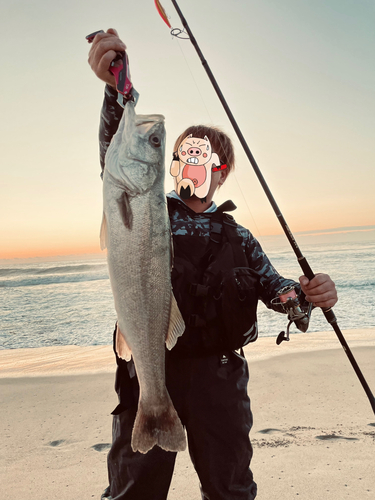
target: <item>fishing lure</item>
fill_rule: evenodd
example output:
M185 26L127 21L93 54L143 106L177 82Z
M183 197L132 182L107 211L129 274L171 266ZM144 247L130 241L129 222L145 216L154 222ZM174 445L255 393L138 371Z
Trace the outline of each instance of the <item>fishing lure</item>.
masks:
M171 28L171 24L170 24L167 16L166 13L159 0L154 0L155 4L156 7L160 15L169 28Z

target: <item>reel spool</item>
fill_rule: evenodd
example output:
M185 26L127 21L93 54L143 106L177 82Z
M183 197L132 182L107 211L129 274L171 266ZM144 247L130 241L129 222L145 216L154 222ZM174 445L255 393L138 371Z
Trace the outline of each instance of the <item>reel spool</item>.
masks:
M295 291L295 286L287 286L278 291L276 298L271 301L273 303L282 306L284 310L288 315L289 322L287 326L286 335L284 331L280 332L276 340L276 344L279 345L283 341L289 341L289 330L292 323L294 322L299 330L305 333L308 329L310 317L312 309L312 305L310 302L307 312L303 311L300 305L299 299Z

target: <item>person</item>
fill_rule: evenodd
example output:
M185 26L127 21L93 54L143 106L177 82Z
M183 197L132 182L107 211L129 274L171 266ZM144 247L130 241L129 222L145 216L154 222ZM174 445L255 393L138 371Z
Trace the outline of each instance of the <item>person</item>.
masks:
M202 500L253 500L258 492L250 467L253 452L249 436L253 420L247 388L249 377L247 362L240 347L257 338L256 307L258 297L270 308L283 312L274 300L278 291L287 286L294 286L303 308L311 302L317 307L331 307L338 301L335 286L328 274L318 274L310 281L303 275L298 283L279 275L250 231L237 224L228 212L235 207L228 201L218 208L213 200L216 190L221 187L234 167L234 153L232 144L227 135L215 127L193 126L182 133L176 141L174 153L183 139L190 136L209 139L212 148L226 167L212 172L211 185L207 195L201 199L195 195L182 199L175 191L167 195L174 250L172 277L173 291L186 324L186 330L173 349L166 353L166 384L175 407L186 430L190 456L200 481ZM177 454L156 446L145 454L133 452L130 442L139 393L139 389L133 361L127 362L117 356L114 337L114 348L117 365L115 388L120 402L113 412L113 441L108 456L109 485L102 496L102 500L166 500ZM114 29L96 35L89 53L89 64L96 75L106 83L99 133L101 167L105 169L105 152L119 124L123 110L118 104L115 79L108 69L117 52L125 51L126 47ZM244 329L243 321L247 322L244 335L237 332ZM234 289L242 293L237 301ZM208 283L215 293L209 294Z

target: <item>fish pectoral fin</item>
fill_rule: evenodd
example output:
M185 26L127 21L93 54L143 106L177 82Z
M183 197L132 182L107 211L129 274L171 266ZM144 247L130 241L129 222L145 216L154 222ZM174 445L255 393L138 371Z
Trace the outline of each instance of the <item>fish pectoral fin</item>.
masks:
M103 212L100 234L100 246L101 250L104 250L106 247L107 249L107 225L105 213Z
M184 333L185 328L185 324L173 293L172 294L171 304L170 319L169 326L166 339L166 347L170 350L174 347L177 342L178 338Z
M115 346L117 355L122 359L125 359L126 361L130 361L132 356L132 354L131 350L128 345L123 334L120 329L118 325L117 325Z
M124 190L122 194L118 201L121 217L125 226L129 229L132 229L133 216L132 211L127 193Z

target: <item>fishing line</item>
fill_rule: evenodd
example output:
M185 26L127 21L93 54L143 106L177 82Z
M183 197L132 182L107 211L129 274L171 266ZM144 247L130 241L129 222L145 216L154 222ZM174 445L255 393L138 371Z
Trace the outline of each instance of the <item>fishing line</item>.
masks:
M204 107L206 111L208 117L211 123L214 123L206 104L197 82L192 71L188 61L182 48L182 46L179 40L190 40L190 39L185 30L182 30L178 28L173 28L170 33L173 37L177 38L178 45L186 64ZM257 233L257 238L261 241L263 249L267 247L262 239L261 231L256 223L252 212L250 208L240 183L236 175L236 171L234 169L231 173L235 180L244 202L256 229ZM219 140L224 150L222 142L219 138ZM179 36L183 34L188 36Z
M263 240L262 235L256 222L252 212L250 208L244 193L241 187L241 185L236 175L236 171L233 171L233 175L238 187L246 206L257 232L257 239L261 241L262 245L261 243L262 248L266 248L267 246Z
M178 37L177 35L172 35L177 38L178 45L182 54L186 64L190 73L199 95L207 114L210 121L212 122L212 119L209 112L202 95L199 87L192 71L179 41L179 39L186 39ZM178 31L182 32L182 29ZM190 38L186 38L187 39L189 39Z

